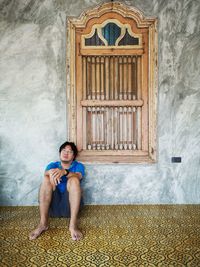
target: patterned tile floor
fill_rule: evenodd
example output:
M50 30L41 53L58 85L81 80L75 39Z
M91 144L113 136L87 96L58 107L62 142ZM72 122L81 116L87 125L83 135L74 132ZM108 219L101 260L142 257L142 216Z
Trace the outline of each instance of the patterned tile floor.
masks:
M200 266L200 205L119 205L115 206L86 206L80 215L80 226L84 234L84 239L78 242L72 241L67 230L67 226L69 221L63 218L57 219L50 219L50 229L34 241L28 241L28 234L38 222L38 207L1 207L0 211L1 217L1 251L0 266L11 266L22 267L29 266L36 267L51 266L56 267L63 266L83 267L108 266L112 267L155 266L167 267L174 266L191 266L196 267Z

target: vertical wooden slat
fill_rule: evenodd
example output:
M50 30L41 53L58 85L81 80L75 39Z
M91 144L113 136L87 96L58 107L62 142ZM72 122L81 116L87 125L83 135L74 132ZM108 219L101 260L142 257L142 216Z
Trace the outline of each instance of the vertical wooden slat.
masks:
M109 56L109 98L110 100L113 99L113 57L111 56Z
M104 132L103 130L104 136L103 140L104 138L104 149L106 149L106 145L107 137L106 139L107 133L107 122L106 124L107 116L107 110L105 106L104 111L103 123L104 125L103 124L104 128Z
M90 75L91 85L91 91L92 99L95 99L95 65L94 63L95 59L92 55L91 57L91 73L88 75Z
M114 58L114 99L118 99L118 96L117 98L118 94L118 60L116 55Z
M119 149L119 144L120 140L119 137L120 133L120 129L119 124L120 126L119 121L119 107L116 107L116 142L115 149L119 150L117 149Z
M76 141L78 150L81 150L83 146L83 138L82 138L78 138L79 134L82 137L83 125L82 118L83 120L83 112L80 102L82 99L82 80L83 82L82 74L83 76L82 69L82 58L80 54L78 53L76 57L76 72L79 73L79 79L76 80L76 82L77 94L75 95L77 103L76 122ZM77 45L79 46L81 41L80 38L77 38Z
M104 75L105 77L104 68L104 57L100 57L100 63L101 61L100 66L100 78L101 82L100 91L101 99L104 100Z
M134 139L134 133L136 129L136 126L134 112L134 107L131 107L131 143L133 147Z
M128 74L128 80L127 78L128 82L128 99L131 100L131 78L132 80L131 71L131 58L129 55L128 60L128 72L127 70Z
M119 67L120 67L119 71L120 85L119 100L122 100L123 98L123 57L120 56L119 59L119 63L120 63Z
M101 146L101 128L102 130L101 121L101 107L99 107L98 110L98 133L99 131L98 136L98 144L97 149L100 150Z
M142 124L141 119L141 107L138 107L137 110L137 149L140 150L141 150L142 146L142 141L141 136L142 138L141 133L141 122Z
M142 108L141 111L141 130L142 148L140 148L144 151L148 151L149 147L148 143L149 139L148 127L149 123L148 112L148 77L149 76L145 75L145 70L147 69L148 63L148 57L147 53L144 53L141 58L141 77L142 75L143 79L141 79L142 86L141 84L141 90L143 102L144 103ZM146 38L145 42L148 42Z
M92 57L94 58L94 76L95 74L94 79L94 94L95 96L94 98L96 101L97 97L97 63L96 65L97 56Z
M124 139L123 137L124 141L123 146L124 150L127 150L127 107L123 107L123 119L124 123L123 127L124 131Z
M126 99L129 99L129 56L126 56Z
M119 107L119 126L120 138L119 138L120 140L119 145L119 149L122 150L123 148L123 108L121 107Z
M137 99L141 99L141 57L137 57Z
M109 63L108 67L109 65L109 73L108 71L109 75L108 73L109 87L109 91L108 89L109 94L108 99L111 100L111 94L112 96L111 87L112 82L111 79L111 66L112 68L111 63L111 56L108 56L108 61Z
M85 60L85 70L86 84L86 99L89 99L89 95L88 80L88 58L86 55Z
M96 150L98 148L99 134L99 120L98 116L99 114L98 113L99 107L95 107L95 135L96 139L95 137Z
M132 107L132 120L133 124L132 135L133 136L132 141L133 149L136 149L137 141L137 111L136 107Z
M136 100L138 96L137 95L138 87L137 89L138 85L138 77L139 79L138 74L138 56L135 56L135 98Z
M120 58L121 57L117 56L117 65L118 73L117 78L118 76L117 89L117 98L115 99L120 99Z
M84 106L83 109L83 136L82 134L83 142L83 149L85 150L87 147L87 110Z
M100 76L100 63L99 56L95 57L96 59L95 63L96 67L96 99L99 100L100 98L100 81L101 83Z
M111 120L110 118L111 128L111 133L110 131L111 137L111 148L113 151L114 147L114 116L113 107L111 107L110 110Z
M103 151L105 147L104 142L104 107L101 107L101 148Z
M122 76L122 99L124 99L124 88L125 90L124 85L124 57L123 56L121 57L122 61L122 74L121 72Z
M91 64L91 57L89 56L87 56L87 87L88 95L88 99L89 101L92 97L92 88L91 73L92 69Z
M134 73L135 78L134 83L134 99L137 99L137 77L138 79L137 74L137 56L135 56L135 75Z
M96 148L96 124L95 111L95 107L92 107L92 149L95 150Z
M128 107L128 125L127 129L128 133L128 149L131 150L132 148L132 133L133 129L132 122L132 108L130 107Z
M123 56L123 99L126 100L127 98L127 57L125 56Z
M109 149L111 149L112 137L112 108L110 107L108 107L109 114L108 123L109 126L108 131L108 139Z
M122 149L124 149L124 136L125 132L124 125L125 124L124 117L124 107L122 107ZM124 90L123 92L123 98L124 96Z
M87 123L86 121L87 127L87 149L90 150L91 150L92 146L91 147L92 141L92 132L91 134L92 128L92 124L91 120L92 118L91 111L91 107L88 107L87 112Z
M82 81L82 85L83 91L82 89L83 95L83 99L86 99L87 98L87 94L86 90L87 92L86 77L86 58L84 55L82 58L82 74L83 72Z
M112 98L114 101L115 97L115 74L116 76L115 71L115 56L113 56L112 59L112 69L113 83L113 93Z
M106 131L107 129L106 134L106 148L108 151L109 147L109 134L110 130L109 123L109 109L110 108L106 107L106 117L107 115L106 122Z
M132 94L131 99L135 99L134 95L135 89L135 58L133 55L131 58L131 96Z
M117 143L117 107L114 107L114 149L116 149Z
M113 96L112 98L114 101L115 97L115 74L116 76L115 71L115 56L112 57L113 63L113 69L112 73L113 79Z
M102 61L101 63L102 58L103 57L99 56L99 81L100 79L99 84L100 87L99 88L99 99L102 99Z
M109 57L105 57L105 99L109 100Z
M103 70L104 68L103 72L104 76L103 74L103 87L104 91L103 95L103 99L106 99L106 58L104 55L103 59L104 63L103 64Z

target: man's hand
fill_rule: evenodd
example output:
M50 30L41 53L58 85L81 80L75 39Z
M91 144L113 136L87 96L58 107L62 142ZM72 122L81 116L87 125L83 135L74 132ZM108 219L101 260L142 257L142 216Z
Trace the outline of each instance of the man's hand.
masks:
M50 180L51 185L52 183L53 189L54 191L56 187L59 183L60 185L61 178L64 174L65 176L66 171L64 169L60 169L56 168L57 169L52 169L48 171L49 176Z

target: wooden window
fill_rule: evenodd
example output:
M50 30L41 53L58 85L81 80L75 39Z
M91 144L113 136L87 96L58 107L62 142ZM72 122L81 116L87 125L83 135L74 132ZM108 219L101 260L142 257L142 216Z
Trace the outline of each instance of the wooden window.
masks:
M128 8L120 3L106 3L81 15L79 19L71 18L68 21L67 64L69 69L67 78L68 86L68 134L71 140L77 144L79 152L79 159L84 162L120 162L124 163L141 162L152 162L156 160L156 61L157 54L156 37L156 20L152 18L145 19L141 13L133 8Z

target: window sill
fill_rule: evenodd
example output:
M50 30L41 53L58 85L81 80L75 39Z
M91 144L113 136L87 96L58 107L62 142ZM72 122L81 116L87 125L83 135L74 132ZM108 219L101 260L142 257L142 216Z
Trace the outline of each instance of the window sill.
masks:
M149 163L148 164L156 163L156 161L152 159L148 156L127 156L123 155L119 156L112 156L98 155L94 156L84 155L79 155L77 158L77 160L83 163L89 163L94 164L92 163L99 164L135 164L133 163L139 164Z

